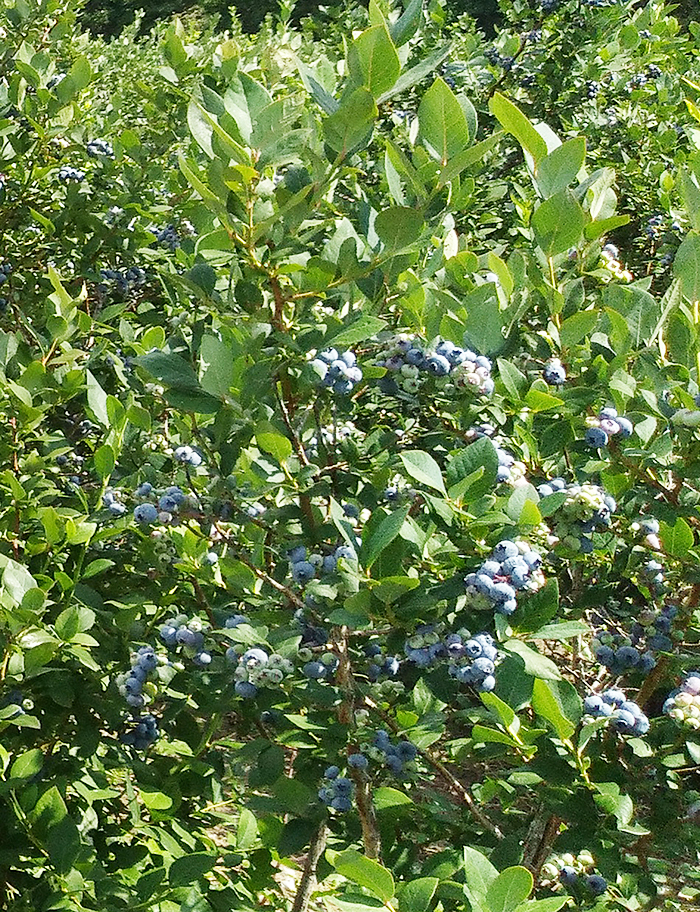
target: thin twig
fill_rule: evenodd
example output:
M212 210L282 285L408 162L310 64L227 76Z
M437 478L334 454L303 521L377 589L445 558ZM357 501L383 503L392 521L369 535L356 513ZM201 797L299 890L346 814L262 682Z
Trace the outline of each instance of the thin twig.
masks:
M306 912L313 891L317 882L316 874L318 863L326 847L327 833L325 822L321 822L317 831L310 843L302 874L292 906L292 912Z

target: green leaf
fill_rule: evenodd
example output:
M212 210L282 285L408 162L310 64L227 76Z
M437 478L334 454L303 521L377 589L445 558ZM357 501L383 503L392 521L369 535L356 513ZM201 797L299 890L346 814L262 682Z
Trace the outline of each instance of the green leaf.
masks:
M494 693L486 692L481 694L482 701L492 714L503 726L511 735L515 736L518 732L520 728L520 721L511 707L497 696Z
M515 912L557 912L568 902L569 898L567 895L555 897L549 897L542 899L528 900L516 907Z
M584 229L584 238L589 241L594 240L617 229L629 223L631 218L627 215L615 215L604 219L591 222L586 225Z
M423 96L418 109L419 137L430 153L436 157L443 165L460 152L469 144L469 131L466 116L457 98L442 78L438 77Z
M350 47L348 55L349 73L357 84L365 86L376 99L393 87L401 72L401 66L397 52L384 23L370 27L362 32Z
M545 200L534 212L531 223L536 241L546 256L552 257L565 252L580 244L586 220L585 213L570 191L564 190Z
M93 459L94 468L101 479L108 479L115 467L115 456L112 447L108 444L102 444L95 453Z
M423 230L424 222L422 214L413 208L397 206L382 211L377 214L374 225L375 230L381 241L389 251L398 251L410 246L418 240Z
M464 847L463 851L465 878L465 892L472 904L481 905L485 902L487 893L492 883L496 880L499 872L489 860L482 853L471 847Z
M150 374L168 386L178 390L199 390L200 386L194 370L190 363L177 354L160 351L153 351L134 359L134 363L145 369Z
M511 912L527 899L533 888L534 884L533 877L529 870L521 866L514 866L506 869L490 884L486 897L490 912Z
M247 808L243 807L240 812L237 829L236 842L236 847L243 851L247 851L255 843L258 833L258 825L254 814Z
M465 169L481 161L498 143L504 134L498 131L491 136L462 151L455 156L446 164L440 170L438 187L443 187L458 176Z
M468 499L472 501L491 491L495 483L498 469L498 454L494 445L489 438L484 436L478 439L460 451L450 459L447 465L445 477L449 487L450 497L466 497L468 491ZM468 480L471 476L475 479L463 490L457 490L463 480ZM484 469L480 475L474 475L480 469Z
M29 779L36 775L43 767L44 757L43 751L36 749L32 749L20 755L15 759L11 766L9 775L10 779Z
M202 338L199 349L200 363L200 380L202 388L208 393L216 397L225 397L230 393L234 380L234 355L231 346L213 334L207 333Z
M521 641L512 639L507 641L503 645L503 649L507 652L513 653L522 658L525 663L525 670L530 674L537 678L550 681L551 680L557 681L561 679L561 674L555 663L550 659L544 656ZM515 616L517 619L517 611Z
M8 595L17 605L21 604L25 596L29 591L37 588L37 584L33 577L23 565L10 558L0 555L0 567L3 567L2 576L2 587Z
M533 634L533 639L550 640L562 640L583 634L590 633L590 627L583 622L577 621L569 621L567 622L555 623L546 625L542 627Z
M345 99L336 112L329 116L323 123L323 128L326 141L333 150L343 156L369 141L378 111L372 94L365 88L361 87L352 92L350 96Z
M540 589L525 596L520 595L517 612L512 619L512 626L519 632L529 632L536 631L557 615L559 607L559 590L557 578L553 577L548 579Z
M560 398L537 388L531 388L525 396L525 404L534 412L540 412L555 409L559 409L565 402Z
M566 189L573 182L584 163L586 152L585 138L581 136L569 140L553 150L541 161L537 170L537 186L542 196L546 199Z
M694 536L692 530L686 521L677 516L672 526L663 521L660 524L659 536L665 552L674 557L683 559L692 547L694 542Z
M375 807L378 812L385 811L390 811L394 808L412 805L413 801L402 791L389 787L379 787L373 791L373 802Z
M673 267L674 276L679 279L683 296L694 302L700 300L700 234L691 231L683 240L675 255Z
M391 872L375 861L352 849L348 849L340 853L331 855L327 850L326 856L339 874L356 884L366 889L383 902L387 903L394 895L395 891L394 880Z
M372 338L386 326L385 321L377 317L370 315L363 315L354 321L348 326L326 340L324 345L339 348L347 347Z
M288 438L272 424L267 421L259 421L255 427L255 439L258 446L263 450L271 455L281 464L285 462L291 455L293 450L292 445Z
M409 450L399 454L407 473L418 482L429 486L446 495L446 492L440 468L434 458L424 451L416 450Z
M86 371L87 403L96 420L106 427L110 424L107 408L107 396L99 382L89 370Z
M402 93L421 82L430 74L450 55L451 46L448 42L439 46L413 67L403 73L398 79L392 89L385 93L377 99L379 105L393 97Z
M435 877L423 877L405 884L400 891L399 896L398 912L427 912L436 890L439 883L439 879Z
M404 11L398 19L390 27L390 33L392 41L397 48L403 45L415 34L422 19L423 5L423 0L409 0Z
M565 716L550 686L550 682L536 678L533 685L532 705L535 712L544 719L551 724L558 737L563 741L570 738L575 729L575 725Z
M80 833L76 824L70 817L66 816L55 826L50 829L47 835L46 844L53 865L59 874L66 874L70 872L81 851L81 842Z
M569 317L563 322L559 332L560 341L562 346L567 348L579 343L594 330L597 324L599 315L597 310L587 310L576 313Z
M503 332L503 321L495 285L489 282L474 289L467 294L463 302L468 314L464 324L465 343L481 354L488 355L499 351L503 346L504 341Z
M691 174L687 169L681 169L681 191L684 204L687 213L691 221L692 227L695 231L700 231L700 189Z
M526 116L511 102L498 92L490 99L489 108L504 129L515 137L523 149L531 155L537 167L547 155L547 146L544 140Z
M502 731L490 728L481 724L477 723L472 728L471 736L475 743L498 743L507 745L515 748L520 747L519 742L509 735Z
M374 527L368 539L363 541L361 553L361 562L365 568L369 569L383 551L399 534L410 509L411 504L406 504L398 509L384 516L376 527Z
M527 379L523 373L507 360L498 358L497 363L499 376L510 395L514 400L519 401L524 393L527 386Z
M216 855L211 855L207 853L190 853L174 860L169 869L168 874L170 884L175 887L188 886L195 883L213 868L216 861Z

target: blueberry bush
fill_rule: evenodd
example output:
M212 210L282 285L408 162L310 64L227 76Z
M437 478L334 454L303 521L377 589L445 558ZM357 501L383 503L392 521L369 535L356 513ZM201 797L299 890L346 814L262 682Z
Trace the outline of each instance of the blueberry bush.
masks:
M0 435L0 886L2 909L173 912L273 909L288 912L557 912L560 908L685 911L700 899L700 543L700 24L676 19L663 1L502 0L497 34L486 38L467 15L449 26L441 3L375 1L293 27L288 4L254 36L177 18L139 39L137 21L110 42L81 32L79 0L8 0L0 12L0 391L4 418Z

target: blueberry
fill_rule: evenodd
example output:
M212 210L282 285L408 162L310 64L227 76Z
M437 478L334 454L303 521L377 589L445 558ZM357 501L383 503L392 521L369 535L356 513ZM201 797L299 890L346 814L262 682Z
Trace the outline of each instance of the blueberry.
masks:
M578 875L575 869L570 866L563 866L559 872L559 881L566 886L574 886L578 880Z
M596 427L592 427L587 429L585 436L585 441L587 445L597 449L606 446L608 442L608 434L600 428Z
M427 360L426 365L428 372L436 376L446 376L450 371L450 363L444 356L438 355L434 355Z
M586 875L585 882L591 892L596 896L601 895L607 890L607 881L600 875L594 875Z
M367 769L369 764L367 757L361 753L355 753L348 756L347 761L348 766L354 769L363 771Z

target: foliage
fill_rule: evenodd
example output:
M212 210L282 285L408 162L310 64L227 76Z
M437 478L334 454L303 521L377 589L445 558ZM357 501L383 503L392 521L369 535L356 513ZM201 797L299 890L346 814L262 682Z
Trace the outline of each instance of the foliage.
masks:
M3 907L9 910L328 910L332 912L552 912L567 907L682 910L697 900L700 677L694 674L700 629L698 560L700 121L696 23L685 32L661 0L644 5L506 2L493 48L466 18L446 34L444 8L411 0L402 11L377 2L292 29L288 10L252 37L174 22L139 40L137 22L111 43L79 32L77 2L16 0L0 21L1 429L0 825Z

